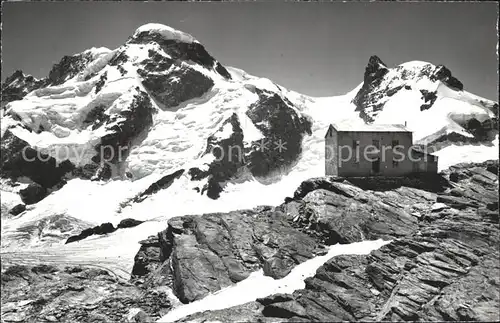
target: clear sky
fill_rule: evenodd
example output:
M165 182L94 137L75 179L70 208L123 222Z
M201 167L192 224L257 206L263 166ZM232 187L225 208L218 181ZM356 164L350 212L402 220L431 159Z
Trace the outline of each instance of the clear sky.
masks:
M52 65L65 55L77 53L91 47L116 48L126 40L138 26L151 22L162 23L189 33L202 42L210 53L223 64L240 68L251 74L268 78L288 88L314 96L324 96L344 94L362 82L364 69L371 55L378 55L387 65L392 66L411 60L421 60L447 66L457 78L463 82L467 91L498 101L497 21L498 7L497 3L459 2L422 3L414 2L333 2L274 3L256 2L182 2L71 1L67 2L2 2L2 80L18 68L37 77L46 76Z

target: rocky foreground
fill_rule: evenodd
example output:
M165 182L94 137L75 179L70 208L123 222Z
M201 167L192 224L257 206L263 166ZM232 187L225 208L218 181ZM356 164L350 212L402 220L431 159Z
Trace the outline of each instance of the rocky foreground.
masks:
M325 252L324 245L380 239L392 241L369 255L346 255L334 257L320 267L314 276L306 279L306 287L291 294L274 295L229 309L195 314L182 320L191 321L219 320L224 321L307 321L454 320L499 321L499 269L498 160L486 163L454 166L436 178L378 181L319 178L304 182L285 203L277 207L260 207L250 210L171 218L168 228L141 242L130 282L120 281L104 270L86 267L28 266L19 265L2 268L2 322L38 320L106 321L153 320L167 313L173 306L167 295L172 291L181 303L189 303L245 279L253 272L262 268L265 275L278 279L287 275L294 266Z

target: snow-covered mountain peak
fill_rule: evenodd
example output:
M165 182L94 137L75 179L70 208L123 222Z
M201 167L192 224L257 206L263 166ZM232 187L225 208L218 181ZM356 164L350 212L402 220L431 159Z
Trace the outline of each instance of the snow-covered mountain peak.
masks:
M108 48L104 47L93 47L91 48L86 50L82 53L88 53L92 54L94 59L102 55L108 54L109 53L113 51Z
M131 38L139 38L144 37L144 35L152 34L156 34L160 36L166 40L173 40L188 43L198 42L193 36L189 34L165 25L156 23L149 23L138 27Z
M465 91L462 83L452 75L451 71L443 65L436 65L422 61L411 61L389 68L377 56L372 56L367 65L362 85L352 101L361 118L368 123L390 123L407 124L414 133L414 139L423 144L432 144L438 142L463 141L467 142L490 141L494 139L496 126L498 118L497 114L498 104ZM479 134L475 129L482 129Z

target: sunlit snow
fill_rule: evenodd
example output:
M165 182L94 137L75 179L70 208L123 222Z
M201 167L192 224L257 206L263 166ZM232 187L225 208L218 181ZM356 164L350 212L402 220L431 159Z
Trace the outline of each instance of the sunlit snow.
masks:
M134 36L143 32L154 32L160 34L167 39L177 40L184 42L197 42L197 40L192 36L186 33L165 25L156 23L151 23L140 26L135 32Z

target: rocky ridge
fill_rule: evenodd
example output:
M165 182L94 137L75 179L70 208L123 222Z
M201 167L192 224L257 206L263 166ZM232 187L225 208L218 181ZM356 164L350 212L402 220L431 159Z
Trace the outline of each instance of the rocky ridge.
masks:
M295 214L298 223L308 218L301 226L307 232L317 232L318 227L343 241L358 241L368 232L373 237L393 238L392 242L366 256L353 256L345 255L332 258L316 272L316 276L305 279L306 287L291 294L278 294L230 309L195 314L184 319L193 322L210 320L313 321L400 321L404 320L429 321L461 320L474 321L498 321L499 284L498 247L499 224L498 209L498 161L476 165L456 165L442 175L450 185L437 194L404 187L386 192L352 191L352 186L336 185L329 190L322 188L313 190L300 199L306 206L298 209L292 201L289 209L298 210ZM375 212L378 218L375 222L364 213L364 220L356 217L356 212L346 213L358 206L381 207L383 202L393 212ZM392 213L411 220L404 223L395 223ZM345 194L350 194L351 205L346 205L341 202ZM310 208L317 212L314 216L308 217ZM392 232L387 228L390 223L395 224ZM392 204L388 206L388 201L383 199L390 196ZM322 194L321 199L307 199ZM382 200L373 201L378 194ZM403 200L411 197L413 203Z
M157 303L154 297L166 298L168 288L184 303L192 302L244 279L252 272L262 268L265 274L276 279L286 276L294 266L325 252L324 245L382 238L391 242L366 256L343 255L332 258L319 268L314 276L305 280L306 287L291 294L276 294L229 309L199 313L186 317L182 321L233 320L270 321L350 321L453 320L490 321L498 319L498 250L499 219L498 214L498 160L480 164L459 164L440 174L439 178L426 178L404 183L378 179L378 189L336 178L317 178L304 182L286 202L276 207L266 206L248 210L171 218L166 229L143 241L136 256L130 284L114 281L102 271L96 282L117 290L113 295L103 294L94 305L72 303L72 312L63 311L67 306L56 305L71 299L84 297L92 288L93 281L78 276L79 288L72 288L75 274L52 268L41 276L35 268L4 266L2 270L2 307L12 320L39 317L42 313L50 318L91 318L124 320L132 308L143 317L158 317L168 312L172 304ZM34 291L46 288L59 290L63 283L67 292L50 293L42 302L32 299ZM402 185L410 183L416 186L430 180L439 185L427 190ZM21 279L30 283L9 285ZM20 301L17 312L10 305ZM134 297L145 293L154 298ZM23 297L18 296L17 290L23 290Z

